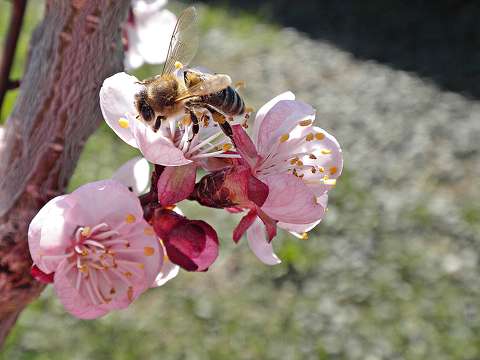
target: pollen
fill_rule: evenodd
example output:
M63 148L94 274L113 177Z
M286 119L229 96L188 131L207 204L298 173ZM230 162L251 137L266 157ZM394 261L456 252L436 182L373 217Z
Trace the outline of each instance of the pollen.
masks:
M309 157L310 159L314 159L314 160L318 158L313 154L310 154Z
M129 271L128 271L124 273L124 277L125 276L128 278L132 277L134 275Z
M335 175L333 174L337 173L337 167L334 166L330 168L329 171L331 175Z
M308 234L307 232L303 232L300 236L300 239L303 240L308 240Z
M231 145L233 144L227 143L225 145L224 143L222 147L223 151L227 151L231 150L233 146Z
M314 135L312 133L308 133L310 134L307 134L305 139L307 140L305 141L312 141L314 139Z
M331 154L332 151L328 149L323 149L322 148L321 153L325 155Z
M192 122L190 115L185 115L182 119L181 121L182 125L187 126L189 126Z
M152 228L151 227L148 227L144 228L144 234L147 235L154 235L154 232Z
M325 179L324 182L325 185L329 185L334 186L336 185L336 179Z
M132 214L128 214L125 219L125 222L129 224L134 223L136 221L136 217Z
M143 263L139 263L138 266L140 269L144 269L145 265Z
M147 247L149 246L145 247L144 248L144 255L147 256L151 256L153 255L155 251L153 247Z
M125 118L119 118L118 123L121 128L125 128L124 129L129 127L129 120Z
M81 234L82 236L87 237L91 234L91 228L87 226L82 229Z
M317 170L316 169L316 168L312 166L311 171L314 175L315 174Z
M279 138L281 139L279 139L281 143L282 143L286 142L289 138L289 134L284 134Z
M297 166L302 167L304 165L302 161L300 160L297 161Z
M312 124L312 120L308 120L310 119L306 120L303 120L299 122L299 125L302 126L308 126Z
M183 68L183 64L181 62L177 61L176 61L174 65L176 69L179 69Z
M294 158L290 161L291 166L292 165L293 165L297 163L297 161L299 161L298 157L296 157Z
M316 139L319 140L323 140L325 137L326 136L322 133L316 133L315 136Z
M319 172L324 173L325 171L324 167L319 166L318 169Z

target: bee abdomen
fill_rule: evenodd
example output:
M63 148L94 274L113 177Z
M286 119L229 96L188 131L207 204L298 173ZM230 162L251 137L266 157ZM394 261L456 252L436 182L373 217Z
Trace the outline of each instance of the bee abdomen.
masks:
M233 88L229 86L223 90L214 94L206 96L204 99L205 102L213 106L223 113L230 116L240 115L244 113L245 109L245 105L243 100L237 92Z

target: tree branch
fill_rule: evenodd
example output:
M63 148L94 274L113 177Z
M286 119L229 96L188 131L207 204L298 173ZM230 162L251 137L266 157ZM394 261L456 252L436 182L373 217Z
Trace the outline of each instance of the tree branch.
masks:
M103 79L123 69L123 53L120 28L127 15L130 0L47 0L45 18L32 35L29 62L21 84L19 97L5 128L4 147L0 154L0 347L20 311L41 292L43 286L32 279L29 273L31 262L28 251L27 236L28 224L41 207L51 198L64 192L86 140L98 126L102 118L98 102L98 94Z
M0 113L2 108L4 97L11 85L9 78L17 44L23 21L27 0L15 0L13 3L12 13L9 28L4 47L4 49L0 66Z

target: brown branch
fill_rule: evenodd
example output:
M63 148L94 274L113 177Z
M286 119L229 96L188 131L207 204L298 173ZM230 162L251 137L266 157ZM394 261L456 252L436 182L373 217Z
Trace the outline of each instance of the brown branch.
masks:
M13 3L12 13L10 21L9 28L5 43L0 66L0 113L2 108L4 97L9 88L10 83L9 78L17 44L23 21L27 0L15 0Z
M4 147L0 154L0 346L19 313L30 302L38 296L43 287L29 276L31 262L28 251L27 236L28 224L39 209L51 198L64 192L86 139L97 127L102 119L98 102L98 93L103 79L123 69L123 55L120 27L127 14L130 0L47 0L45 18L32 35L29 62L21 84L19 97L5 128Z

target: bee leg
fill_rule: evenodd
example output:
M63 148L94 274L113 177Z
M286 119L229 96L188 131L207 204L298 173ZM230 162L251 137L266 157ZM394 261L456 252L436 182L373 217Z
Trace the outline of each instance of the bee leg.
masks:
M192 109L188 109L189 113L192 123L192 137L187 141L191 142L195 136L199 131L199 122L197 117L195 113Z
M205 104L205 108L209 110L211 112L212 116L216 122L217 122L224 133L224 134L230 138L233 144L234 144L232 128L227 120L226 116L217 111L216 109L211 106L207 104Z
M163 116L157 116L153 127L153 131L156 132L160 129L162 121L166 118Z

